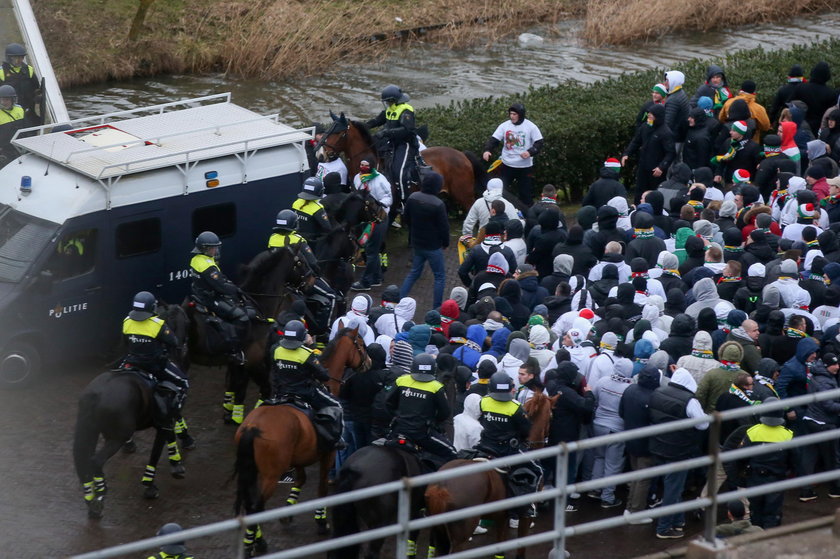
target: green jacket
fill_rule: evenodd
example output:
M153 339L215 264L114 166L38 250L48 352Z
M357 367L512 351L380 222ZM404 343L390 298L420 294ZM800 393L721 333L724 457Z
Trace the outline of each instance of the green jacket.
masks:
M750 533L763 531L764 530L760 527L752 525L749 519L744 519L740 520L737 520L730 523L720 525L716 527L716 536L722 538L734 536L746 533Z
M715 411L717 399L723 394L727 392L739 373L744 372L740 369L731 371L720 368L715 368L707 372L700 381L696 393L696 397L705 412L708 413Z

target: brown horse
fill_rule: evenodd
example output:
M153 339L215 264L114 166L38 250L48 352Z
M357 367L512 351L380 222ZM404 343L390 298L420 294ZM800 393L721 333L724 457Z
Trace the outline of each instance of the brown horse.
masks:
M475 194L485 176L481 163L474 155L471 157L465 153L449 147L429 147L422 152L423 159L436 172L443 176L444 182L441 194L442 199L450 198L462 211L468 211L475 200ZM343 113L336 117L331 111L333 123L315 147L316 154L320 160L326 160L338 154L344 154L348 161L348 169L352 176L358 173L360 160L366 159L380 167L381 161L377 155L370 132L363 123L347 119ZM396 207L397 201L402 202L395 181L391 181Z
M262 405L249 413L236 433L237 456L234 475L237 479L235 512L249 514L264 510L265 504L273 494L280 479L291 469L295 470L295 480L286 504L295 504L306 481L305 467L317 462L319 466L318 497L327 495L327 476L334 459L334 450L326 451L319 449L317 435L311 419L303 411L291 405ZM371 364L358 329L343 328L323 352L323 360L330 376L328 383L332 394L337 394L345 368L365 370ZM260 525L249 527L243 542L249 554L265 552L267 546ZM317 509L315 515L319 534L327 534L328 528L326 509Z
M425 493L427 508L430 514L438 514L504 499L507 495L506 487L501 475L495 469L459 477L429 486ZM549 397L541 392L537 392L525 403L524 408L531 421L531 427L528 438L529 448L540 448L545 445L552 409L558 396ZM468 542L479 519L477 517L448 523L444 525L434 527L432 531L432 541L438 554L442 555L463 550ZM508 511L503 510L484 517L493 521L496 543L508 540ZM439 471L452 469L474 463L470 460L454 460L444 465ZM530 528L530 519L525 518L520 521L517 536L521 538L528 535ZM525 548L517 549L517 559L525 557Z

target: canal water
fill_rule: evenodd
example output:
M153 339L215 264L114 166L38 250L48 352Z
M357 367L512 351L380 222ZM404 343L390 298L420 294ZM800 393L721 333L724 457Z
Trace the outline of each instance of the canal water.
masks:
M728 53L761 45L768 49L779 49L826 39L840 34L840 13L796 18L787 23L754 25L711 32L697 32L669 35L654 41L618 47L596 48L585 46L579 38L580 21L566 21L551 29L537 28L529 31L545 38L533 46L523 46L516 37L467 49L453 50L434 44L415 44L408 48L398 48L380 62L361 65L345 63L327 69L320 75L284 81L260 81L229 78L221 74L164 76L80 87L63 91L68 110L73 118L229 91L233 93L234 102L263 114L278 113L284 122L302 124L315 120L326 121L330 109L360 118L369 117L382 108L377 93L388 83L398 83L411 97L413 106L420 108L467 98L513 94L537 86L571 80L587 83L625 72L654 67L663 67L686 60L716 58Z

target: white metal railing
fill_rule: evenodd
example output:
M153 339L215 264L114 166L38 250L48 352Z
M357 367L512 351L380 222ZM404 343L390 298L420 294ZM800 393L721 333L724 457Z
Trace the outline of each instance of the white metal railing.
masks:
M565 511L568 495L658 476L664 474L707 466L791 448L796 448L840 438L840 428L792 438L788 441L719 452L720 425L724 421L821 401L840 399L840 389L828 391L667 423L554 446L521 454L414 477L300 503L187 530L174 534L152 538L80 555L73 559L101 559L121 556L155 548L165 544L233 531L243 536L247 526L285 518L327 507L398 492L398 515L393 524L372 530L288 549L265 555L266 559L288 559L311 556L349 545L363 543L384 537L397 536L396 558L404 559L408 532L544 501L554 501L553 529L521 538L514 538L449 555L453 559L475 558L531 545L552 542L555 550L565 550L565 538L626 525L633 521L705 508L705 525L703 537L714 546L723 545L713 536L719 503L840 479L840 469L718 494L716 484L710 484L709 496L654 509L574 525L566 526ZM418 519L410 520L411 492L418 487L493 469L552 457L556 458L555 488ZM687 429L706 422L711 422L709 444L710 454L580 483L565 485L570 453L682 429ZM238 542L234 557L244 558L243 546ZM714 469L709 475L714 479Z

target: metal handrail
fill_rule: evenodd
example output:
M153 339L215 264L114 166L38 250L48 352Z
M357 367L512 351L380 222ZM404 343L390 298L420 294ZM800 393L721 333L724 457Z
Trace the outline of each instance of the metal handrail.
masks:
M74 559L108 558L155 548L168 543L189 540L226 531L243 530L245 526L283 518L322 508L396 492L400 493L399 516L393 525L269 554L265 558L288 559L322 553L338 547L406 533L410 530L420 529L541 501L555 500L555 529L519 539L514 539L453 554L452 559L465 559L551 541L555 541L555 548L562 550L567 537L625 525L631 521L705 508L707 520L705 539L715 543L714 533L709 534L709 519L714 519L718 503L832 480L840 479L840 469L719 494L714 483L710 496L659 508L566 527L564 514L566 498L570 494L684 470L812 444L840 437L840 428L792 438L788 441L720 452L717 440L710 441L711 454L585 482L568 485L564 483L569 454L583 449L636 439L706 423L719 426L723 421L816 402L840 398L840 389L823 392L672 422L559 445L503 458L468 465L318 499L187 530L167 536L156 537L76 556ZM504 466L508 466L549 457L557 457L557 487L543 491L413 520L407 518L412 490L418 487Z

